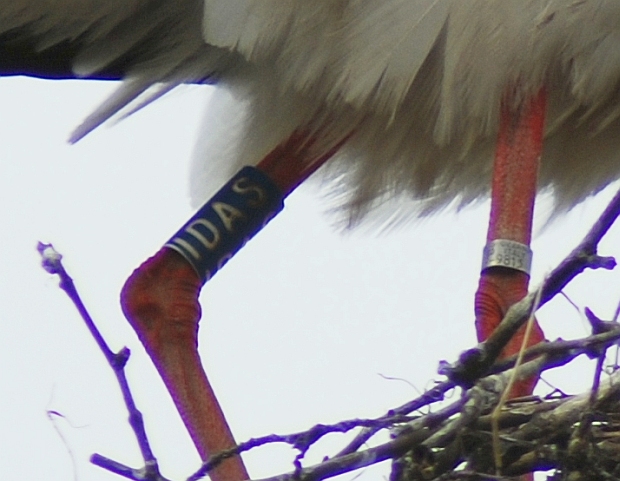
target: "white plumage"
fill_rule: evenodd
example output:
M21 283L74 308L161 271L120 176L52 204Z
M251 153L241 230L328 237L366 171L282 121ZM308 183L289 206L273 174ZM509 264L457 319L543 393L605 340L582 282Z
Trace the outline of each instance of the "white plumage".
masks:
M206 81L220 85L203 132L201 155L191 185L196 199L202 201L212 172L235 171L241 164L254 164L297 129L313 131L317 150L326 150L346 134L352 134L327 169L339 182L353 222L389 197L403 195L420 200L413 212L430 212L454 201L464 205L488 193L493 151L502 97L511 88L515 106L545 85L549 96L545 145L539 183L541 189L552 189L559 209L568 208L620 177L620 2L614 0L65 0L0 0L0 36L10 34L13 40L28 39L42 50L69 39L81 45L73 63L75 74L86 77L124 59L129 63L126 80L116 93L74 133L75 141L123 108L141 106L138 97L154 86L156 96L182 83Z

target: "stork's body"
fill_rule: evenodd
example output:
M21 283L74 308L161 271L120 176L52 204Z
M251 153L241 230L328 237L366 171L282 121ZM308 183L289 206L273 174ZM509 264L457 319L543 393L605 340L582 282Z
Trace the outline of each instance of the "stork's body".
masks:
M494 152L498 132L512 150L521 131L514 125L539 125L528 139L537 138L525 159L532 174L526 189L534 192L544 126L544 142L537 189L552 189L558 210L568 208L620 177L620 4L613 0L398 0L388 1L320 0L304 2L293 0L186 0L170 1L0 0L0 71L49 77L126 78L118 92L80 126L72 137L75 141L124 107L141 104L135 99L153 85L162 92L182 83L210 82L220 84L203 136L204 148L191 180L196 200L204 201L213 177L220 181L243 165L257 165L285 195L321 163L329 159L328 173L335 178L352 225L374 215L383 225L407 216L429 213L453 202L462 206L489 193ZM202 283L182 257L166 248L133 276L124 292L124 309L169 385L203 456L233 443L228 431L214 441L208 433L222 418L196 355L188 368L181 366L188 351L193 354L199 309L195 299ZM518 274L517 286L498 288L513 292L505 300L517 300L527 287L527 275ZM224 465L221 479L236 480L245 477L242 465ZM392 197L398 198L397 210L384 217L380 206ZM510 222L511 216L490 228L489 241ZM529 242L529 226L524 227L512 240ZM528 117L533 98L537 98L538 117ZM531 205L527 202L522 213L531 225ZM496 318L507 306L494 307ZM486 312L488 302L478 302Z
M311 2L215 0L204 0L54 1L2 0L0 12L0 66L4 72L60 77L128 78L116 96L78 130L76 138L100 123L151 85L208 82L228 87L215 93L216 112L202 134L211 148L200 162L210 170L236 171L241 165L257 163L296 129L310 127L319 133L318 152L349 132L355 132L334 157L331 168L343 184L354 221L374 206L373 202L395 194L422 199L422 203L400 205L404 216L439 208L452 202L466 203L489 193L493 152L499 124L500 106L508 88L513 92L511 106L518 110L520 102L547 86L548 98L545 145L538 189L552 188L560 208L573 205L620 176L618 125L620 66L620 6L612 0L467 0L396 0L388 2L325 0ZM204 201L208 182L199 167L192 178L197 203ZM18 62L35 48L46 61ZM242 124L241 105L250 113ZM208 142L220 138L223 131L227 137L223 142ZM229 148L231 139L239 140L235 148Z

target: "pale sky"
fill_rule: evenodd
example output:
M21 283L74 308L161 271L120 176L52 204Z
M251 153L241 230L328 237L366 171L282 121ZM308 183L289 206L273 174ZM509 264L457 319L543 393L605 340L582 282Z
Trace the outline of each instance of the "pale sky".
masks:
M209 87L188 87L177 91L117 125L101 128L73 147L64 142L73 128L108 94L115 84L71 81L55 82L18 78L0 80L0 220L3 254L0 258L0 384L0 472L3 480L113 480L119 478L87 463L95 451L137 468L142 465L112 373L54 277L40 269L36 241L52 242L65 257L65 267L74 278L88 308L114 350L128 345L133 353L129 367L130 380L165 477L181 481L199 467L199 459L157 375L119 309L118 294L127 275L156 250L190 217L187 176L200 118L208 99ZM488 210L486 202L457 214L447 213L383 234L363 230L344 234L333 227L334 218L325 214L329 207L318 187L310 184L288 198L285 211L208 283L202 294L201 355L238 441L271 433L283 434L350 418L378 416L416 396L416 390L430 386L439 360L454 361L460 351L475 344L472 312ZM533 285L575 246L614 192L611 188L535 234ZM565 290L579 307L589 306L602 318L611 318L620 297L619 272L588 272ZM557 299L538 315L549 338L572 338L587 333L583 319L565 300ZM281 447L260 449L246 457L250 474L257 478L290 470L294 452ZM574 392L591 383L592 367L580 361L567 373L547 376L567 392ZM345 439L334 434L309 454L314 463L345 445ZM620 227L616 225L602 244L601 254L620 256ZM360 479L381 479L388 469L367 470ZM60 411L66 418L49 422L46 410Z

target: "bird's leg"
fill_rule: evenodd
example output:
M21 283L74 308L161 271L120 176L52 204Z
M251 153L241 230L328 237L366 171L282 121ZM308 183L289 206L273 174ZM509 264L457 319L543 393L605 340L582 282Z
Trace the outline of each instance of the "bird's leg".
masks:
M221 190L154 256L142 264L127 281L121 293L121 302L124 313L140 339L159 372L203 460L220 451L234 447L236 443L202 366L197 349L198 325L201 313L198 297L203 284L253 235L265 225L281 208L283 199L332 155L339 146L319 158L312 159L310 149L312 142L305 135L296 133L270 153L256 168L245 167ZM213 481L241 481L249 478L241 458L237 456L225 461L210 474Z
M517 302L527 295L531 260L530 246L533 214L539 164L542 151L545 107L546 101L544 89L516 111L507 100L502 107L493 174L491 211L482 272L475 301L476 328L479 341L485 340L497 326L511 305ZM538 379L530 379L516 384L511 394L515 397L531 394ZM518 353L525 333L523 327L501 353L505 357ZM527 343L528 346L541 342L545 338L537 322Z
M121 302L125 315L136 332L163 380L202 459L206 460L209 455L235 446L235 442L221 409L201 364L197 349L198 322L201 312L198 297L202 282L190 264L178 252L165 248L141 265L126 282L121 294ZM226 461L214 470L211 478L216 481L240 481L249 478L241 459L237 457Z

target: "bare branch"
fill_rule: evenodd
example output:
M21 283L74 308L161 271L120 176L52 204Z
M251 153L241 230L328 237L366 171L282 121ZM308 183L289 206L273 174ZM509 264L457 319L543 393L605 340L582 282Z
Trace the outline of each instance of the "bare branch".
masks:
M82 301L72 279L68 274L62 264L62 256L54 249L52 245L39 243L37 248L42 257L42 265L47 272L58 275L60 280L59 286L65 291L76 307L91 334L114 372L120 387L125 404L129 414L129 422L134 432L146 466L140 470L133 470L99 455L93 455L92 462L111 471L137 481L166 481L159 472L157 461L152 451L145 431L142 413L138 409L133 398L126 376L124 368L130 356L130 350L125 347L116 354L111 350L93 321Z

